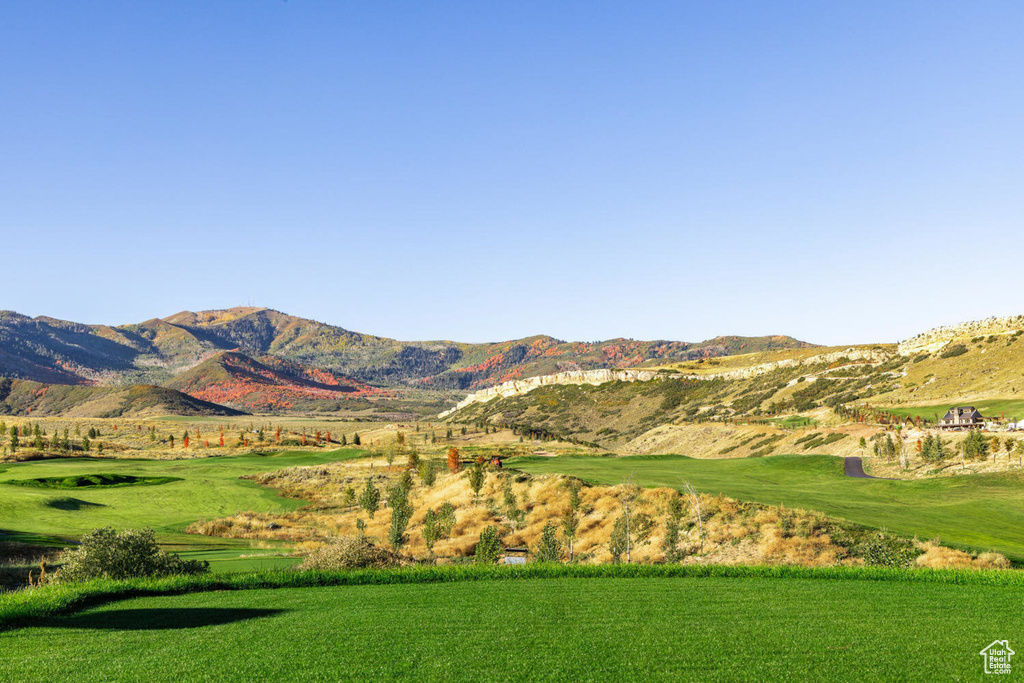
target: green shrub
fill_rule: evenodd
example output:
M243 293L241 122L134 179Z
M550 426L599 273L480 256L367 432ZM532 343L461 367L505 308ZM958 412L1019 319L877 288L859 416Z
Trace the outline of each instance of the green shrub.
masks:
M503 548L500 540L498 527L492 525L485 528L480 535L480 539L475 552L475 561L479 564L495 564L503 553Z
M205 561L185 560L176 555L167 553L158 547L152 529L114 531L110 526L94 531L84 537L77 548L65 550L57 560L63 566L53 577L53 581L61 583L85 581L98 578L119 579L170 575L175 574L197 574L209 571L209 563Z
M862 558L867 565L898 568L907 568L913 566L916 559L921 553L910 540L879 533L872 538L855 546L852 550L854 555Z
M962 344L957 344L948 347L940 353L940 358L950 358L959 356L965 354L968 350L966 346Z
M538 544L535 556L537 561L542 562L561 562L562 546L556 535L556 527L554 523L549 521L545 526L542 532L541 538Z

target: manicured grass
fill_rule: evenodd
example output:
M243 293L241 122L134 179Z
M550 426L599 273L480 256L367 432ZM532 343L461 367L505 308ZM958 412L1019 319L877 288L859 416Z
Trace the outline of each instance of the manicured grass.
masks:
M349 449L319 452L294 451L271 454L177 460L142 460L71 458L11 464L0 467L4 479L61 479L97 473L143 477L175 477L180 480L154 486L95 487L55 490L0 483L0 530L24 534L66 538L75 538L103 525L121 528L153 527L161 543L187 546L214 545L222 547L241 546L248 543L183 534L182 530L194 520L230 515L242 511L288 511L304 505L303 501L285 498L248 480L238 479L243 474L271 471L297 465L312 465L360 457L364 451Z
M997 418L1002 414L1007 421L1013 420L1024 419L1024 400L984 400L982 401L965 401L955 405L960 406L972 405L980 411L983 416ZM903 406L895 407L879 406L880 409L902 417L920 417L931 422L941 418L950 408L955 407L952 403L918 406Z
M178 553L183 559L198 560L205 560L210 563L210 571L216 573L268 571L289 569L296 566L302 562L302 557L291 557L278 555L271 550L267 550L247 548L237 548L233 549L208 549L183 551Z
M979 474L911 481L856 479L844 477L842 458L819 455L783 455L760 458L720 459L697 459L674 455L609 458L555 458L525 457L508 461L508 465L534 474L562 473L600 484L619 484L632 474L636 484L680 488L687 480L700 491L764 503L819 511L872 527L878 527L927 539L938 537L945 543L977 550L996 550L1019 562L1024 558L1024 473L1017 471L1000 474Z
M981 677L981 649L997 638L1013 638L1024 626L1024 615L1018 608L1020 587L995 584L857 580L855 571L845 580L762 577L756 568L738 568L719 576L704 577L562 578L289 588L143 597L102 605L0 634L5 678L12 680L147 681L236 680L258 681L355 680L585 680L814 681L947 680ZM816 573L796 570L793 576Z

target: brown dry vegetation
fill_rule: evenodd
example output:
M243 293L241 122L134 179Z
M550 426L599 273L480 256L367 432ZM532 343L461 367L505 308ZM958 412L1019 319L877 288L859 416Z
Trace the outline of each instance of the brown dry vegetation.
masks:
M917 566L938 569L950 568L957 569L1008 569L1011 565L1006 557L998 553L988 552L972 555L964 551L939 545L938 541L928 541L918 546L925 552L916 559Z
M429 555L421 534L426 511L450 502L456 509L456 522L449 538L438 541L433 552L444 561L473 555L481 531L491 524L503 529L505 546L536 548L546 523L558 524L569 502L563 475L533 477L512 471L488 471L479 498L475 500L466 472L440 475L432 487L426 487L417 479L410 496L414 511L408 531L409 544L402 551L421 560ZM260 484L280 489L284 494L312 501L307 507L282 516L247 513L192 525L190 532L259 540L281 540L314 548L335 538L358 536L357 519L365 522L365 534L385 544L392 513L384 506L370 519L362 509L344 504L344 489L351 487L358 494L370 477L381 490L401 475L402 469L382 467L380 462L372 460L293 468L250 477ZM820 514L743 502L720 496L702 495L704 526L703 553L692 508L683 519L681 547L687 552L687 562L714 563L762 563L819 566L860 563L849 543L839 544L829 535L839 529ZM581 493L583 513L575 546L578 561L603 564L613 559L607 547L616 517L620 514L622 486L585 486ZM649 515L657 522L647 542L632 550L633 562L664 562L663 543L668 502L677 493L669 488L642 489L635 510ZM518 529L505 512L503 487L510 481L519 508L526 512L525 521Z

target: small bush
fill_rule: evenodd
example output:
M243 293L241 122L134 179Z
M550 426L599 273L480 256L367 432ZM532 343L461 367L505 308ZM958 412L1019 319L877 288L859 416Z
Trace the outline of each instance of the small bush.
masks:
M153 529L114 531L110 526L92 532L84 537L78 547L64 551L57 560L62 566L52 580L61 583L84 581L100 578L116 579L202 573L209 571L209 563L205 561L183 560L177 555L167 553L157 546Z
M554 523L549 521L543 529L541 538L537 546L536 557L537 561L542 562L560 562L562 553L562 545L556 534L556 527Z
M948 347L940 354L940 358L950 358L959 356L967 353L968 349L964 344L957 344Z
M495 526L488 526L480 533L480 539L475 552L475 561L479 564L495 564L501 556L503 552L503 548L499 536L499 529Z
M862 558L867 565L887 567L904 568L911 567L922 553L909 540L878 533L874 537L854 547L853 554Z
M399 566L401 562L400 556L385 548L376 546L367 536L344 537L331 541L309 555L299 568L326 571L348 569L379 569Z

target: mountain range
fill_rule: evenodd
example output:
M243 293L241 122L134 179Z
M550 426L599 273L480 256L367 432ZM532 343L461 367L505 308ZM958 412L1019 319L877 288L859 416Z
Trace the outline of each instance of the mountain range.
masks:
M546 335L493 343L463 343L448 341L401 341L362 333L264 308L240 307L231 309L181 313L125 326L90 325L42 316L33 318L10 311L0 312L0 376L47 385L94 387L148 386L182 394L198 402L187 409L204 411L203 402L249 411L302 410L336 410L357 405L364 409L380 402L389 405L407 395L459 395L506 381L568 370L631 367L763 351L813 347L789 336L740 337L726 336L698 342L618 339L596 342L566 342ZM29 410L23 400L16 405L0 402L0 411ZM188 401L175 398L173 403L183 407ZM20 396L26 392L14 389L10 394Z

